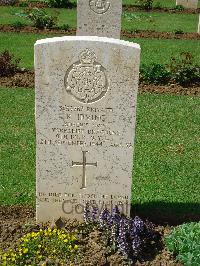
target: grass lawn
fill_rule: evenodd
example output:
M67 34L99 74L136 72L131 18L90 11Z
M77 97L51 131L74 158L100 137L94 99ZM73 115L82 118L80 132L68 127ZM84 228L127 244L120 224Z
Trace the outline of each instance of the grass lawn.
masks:
M137 129L136 131L135 166L132 193L132 200L134 204L161 203L165 205L168 204L184 204L183 214L189 212L200 213L199 207L192 209L193 204L200 204L199 160L198 156L200 152L199 134L200 114L200 99L196 97L143 94L138 97ZM34 116L34 90L30 89L12 89L0 88L0 95L1 118L0 145L1 154L0 175L0 202L7 205L14 204L30 204L34 205L35 201L35 139ZM174 212L178 212L175 207Z
M124 13L123 14L122 25L122 29L131 30L137 29L142 30L152 30L160 32L174 32L177 30L181 30L184 32L197 32L198 22L198 14L172 14L168 13L148 12L138 12L132 13L126 12Z
M176 5L176 1L174 0L154 0L153 2L153 6L156 7L156 6L165 7L174 8ZM138 2L140 1L136 0L122 0L122 3L125 5L138 5ZM75 3L77 2L76 0L72 0L70 1ZM200 0L199 2L199 7L200 5Z
M168 13L148 12L137 12L133 13L125 12L122 19L122 30L133 30L137 29L141 30L145 30L166 31L173 32L177 30L181 30L184 32L197 32L198 20L198 14L172 14ZM16 16L16 14L23 10L23 8L13 7L0 7L0 13L2 14L0 17L0 24L12 24L18 21L28 25L32 23L28 20L23 17ZM75 28L77 23L76 22L76 10L74 9L71 10L67 9L51 9L46 9L47 13L54 15L58 14L58 25L60 26L64 24L68 24L71 27Z
M190 51L194 56L197 64L200 60L200 42L193 40L168 40L146 39L129 39L129 41L135 42L140 44L142 49L142 55L141 59L142 64L149 64L153 62L163 64L169 63L171 55L177 54L182 51ZM21 58L21 66L31 69L33 68L34 57L33 52L33 47L36 40L45 38L49 37L53 37L52 35L32 34L4 33L0 33L0 52L7 49L13 53L17 57Z

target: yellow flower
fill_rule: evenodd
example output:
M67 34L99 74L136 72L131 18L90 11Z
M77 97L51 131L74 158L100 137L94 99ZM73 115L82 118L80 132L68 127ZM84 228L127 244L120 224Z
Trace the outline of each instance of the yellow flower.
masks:
M75 245L74 248L76 251L78 249L78 245Z
M72 235L71 239L72 241L76 240L76 237Z
M28 252L28 248L25 248L23 251L24 255L25 254Z

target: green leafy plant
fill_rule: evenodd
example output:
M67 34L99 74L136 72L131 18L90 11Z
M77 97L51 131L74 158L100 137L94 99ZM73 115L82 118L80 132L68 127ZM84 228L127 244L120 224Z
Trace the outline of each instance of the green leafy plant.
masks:
M58 15L51 16L53 15L48 15L44 9L35 8L31 9L27 8L29 9L24 10L23 12L15 14L21 17L25 17L31 20L32 21L34 26L39 29L43 29L46 28L51 29L56 24Z
M140 6L146 10L151 10L153 7L153 0L139 0L138 2Z
M59 27L61 30L68 31L70 28L69 24L64 24Z
M19 71L19 65L20 59L16 59L7 49L0 54L0 75L1 77L6 76L11 76L17 72Z
M70 0L47 0L46 2L49 7L58 8L71 8L75 7L75 5L73 2L72 4Z
M191 53L187 52L181 52L180 54L175 56L171 58L170 63L168 66L169 70L172 74L174 80L178 83L183 86L186 86L194 84L199 84L200 82L200 66L196 66L194 63L194 57Z
M179 70L175 73L174 78L177 83L185 87L188 86L198 84L200 84L200 67L196 67L190 66L192 67L186 67Z
M57 229L49 229L41 229L37 232L33 232L29 233L22 237L14 248L7 251L0 256L0 261L2 266L27 265L62 265L66 265L76 256L78 248L77 242L77 238L72 234L67 233L63 230ZM48 261L48 264L44 263Z
M16 21L12 23L11 26L15 28L15 29L19 29L19 30L25 26L25 24L20 21Z
M156 64L154 63L148 66L143 66L140 71L141 77L140 76L141 81L148 83L157 84L167 84L171 78L171 74L166 68L166 67L160 64Z
M184 31L180 29L175 29L174 32L176 34L184 34Z
M25 1L19 3L19 7L24 7L22 8L28 7L29 3L28 5L28 2L23 2Z
M177 260L178 260L186 265L191 266L196 266L200 264L200 222L198 223L192 223L184 224L174 229L172 233L168 236L165 238L165 242L168 249L173 253Z
M185 8L181 5L177 5L173 8L178 11L183 11Z

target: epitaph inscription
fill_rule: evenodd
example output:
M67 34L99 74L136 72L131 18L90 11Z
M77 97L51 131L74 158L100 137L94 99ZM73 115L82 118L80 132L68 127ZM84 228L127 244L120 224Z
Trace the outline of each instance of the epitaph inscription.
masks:
M72 65L68 70L65 76L65 83L66 89L69 94L73 95L76 100L83 103L93 103L101 99L106 93L108 89L108 81L105 73L105 69L100 64L96 62L97 59L95 53L88 49L85 49L80 55L80 61Z
M90 0L89 3L89 5L92 11L93 11L97 14L103 14L107 12L110 7L110 2L106 0Z

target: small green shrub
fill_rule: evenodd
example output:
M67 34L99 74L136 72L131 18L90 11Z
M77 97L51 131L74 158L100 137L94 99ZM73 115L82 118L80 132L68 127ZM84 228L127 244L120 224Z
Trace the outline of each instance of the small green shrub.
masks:
M173 79L179 84L183 86L187 86L200 83L200 68L199 66L195 66L194 61L194 57L191 53L187 52L182 52L178 55L175 55L177 56L171 58L170 63L168 66L169 70L172 74Z
M19 30L25 26L25 24L20 21L16 21L12 23L11 26L15 28L15 29L19 29Z
M144 66L142 67L140 73L141 71L141 81L143 81L147 83L154 84L167 84L169 81L171 77L171 73L166 69L166 67L160 64L156 64L154 63L148 66Z
M32 232L27 234L19 240L15 247L0 255L0 265L4 266L25 265L67 265L71 265L70 262L76 255L78 250L77 239L74 235L65 232L65 231L58 229L52 229L41 229L37 232ZM49 263L45 263L46 260Z
M177 7L176 5L174 9L178 11L183 11L185 8L181 5L177 5Z
M165 238L165 242L168 249L173 253L177 260L181 262L186 266L195 266L200 265L200 222L198 223L192 223L184 224L174 229L174 230L170 235Z
M192 67L186 67L179 70L174 74L174 78L176 82L184 87L197 84L200 84L200 67L196 67L190 66Z
M48 15L44 9L34 8L32 9L26 9L24 13L20 14L21 16L25 16L32 21L34 26L39 29L43 29L46 28L50 29L54 26L56 25L57 20L57 16Z
M19 71L19 65L20 59L16 59L7 49L0 54L0 77L7 76L11 76L15 74L15 73Z
M68 31L70 28L69 24L64 24L60 26L59 29L66 31Z
M175 29L174 32L176 34L184 34L184 31L180 29Z
M46 2L49 7L58 8L71 8L75 7L75 5L73 2L72 4L70 0L47 0Z
M28 3L23 1L24 2L20 2L19 5L19 7L24 7L22 8L28 7L29 4Z
M153 0L139 0L138 2L140 6L146 10L151 10L153 7Z

